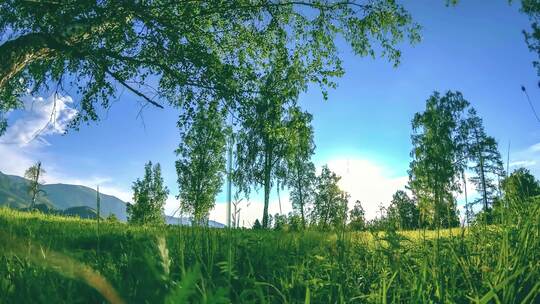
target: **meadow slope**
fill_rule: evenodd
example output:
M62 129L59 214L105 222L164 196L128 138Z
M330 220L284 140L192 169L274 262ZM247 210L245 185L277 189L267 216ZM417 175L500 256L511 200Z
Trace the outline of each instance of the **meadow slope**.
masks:
M117 303L397 303L538 303L540 286L540 213L537 205L526 215L496 226L471 228L466 231L460 230L370 233L337 233L236 230L181 227L149 228L129 226L121 223L101 222L98 233L96 221L20 212L0 207L0 303L96 303L106 301Z

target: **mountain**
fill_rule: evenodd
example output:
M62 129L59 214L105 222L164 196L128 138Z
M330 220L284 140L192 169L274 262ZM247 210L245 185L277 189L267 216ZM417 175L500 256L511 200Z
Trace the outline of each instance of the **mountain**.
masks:
M5 205L14 208L19 208L17 209L28 207L28 205L31 200L31 198L27 190L29 182L25 179L21 177L12 175L6 175L0 172L0 205ZM47 198L42 196L38 196L35 204L43 204L53 208L53 205Z
M93 189L84 186L64 184L45 184L40 188L45 191L45 195L40 195L36 200L36 204L43 204L51 208L65 211L75 207L87 207L93 209L95 214L97 192ZM19 209L29 207L29 202L32 200L27 190L29 181L21 177L12 175L7 175L0 172L0 206L5 205L10 207ZM101 193L100 195L101 209L101 214L104 218L111 214L115 214L120 221L127 221L126 203L116 197ZM88 210L74 209L73 212L82 212L81 215L89 215Z
M85 206L77 206L79 207L74 207L68 208L62 211L62 215L69 216L74 216L87 219L96 219L97 217L97 213L95 209Z
M165 218L166 224L173 225L181 225L190 226L192 222L192 218L188 217L184 217L180 218L166 215ZM218 228L223 228L227 227L224 224L211 220L208 221L208 225L209 227Z
M78 216L82 218L97 218L96 205L97 192L93 189L84 186L65 184L47 184L40 187L45 191L45 195L40 195L36 200L36 207L44 212L49 213L61 214L71 216ZM4 174L0 171L0 206L7 206L12 208L23 209L28 208L31 198L27 190L29 181L23 177ZM113 196L100 193L101 217L105 218L111 214L115 214L120 221L127 221L126 202L123 201ZM191 218L184 217L182 218L166 216L165 220L167 224L176 225L191 225ZM223 228L226 225L213 221L209 221L209 227Z
M46 196L54 205L58 209L66 209L76 207L84 206L96 209L96 204L97 192L93 189L84 186L64 184L49 184L43 186L43 190L46 192ZM100 194L100 211L102 216L106 217L114 213L120 221L127 221L126 203L116 197L101 193Z

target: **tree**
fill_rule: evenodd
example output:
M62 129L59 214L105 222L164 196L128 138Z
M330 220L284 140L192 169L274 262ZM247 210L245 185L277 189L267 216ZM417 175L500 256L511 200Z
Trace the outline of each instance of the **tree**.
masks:
M286 230L286 226L288 225L288 219L286 215L276 213L274 217L274 227L273 225L274 230Z
M365 3L305 0L301 2L256 0L168 1L29 1L7 0L0 3L0 36L9 38L0 45L0 135L5 129L6 121L2 114L19 105L18 98L28 88L34 93L53 84L57 90L76 90L81 96L79 113L73 124L98 119L96 105L102 104L106 109L115 95L125 89L144 102L161 108L165 100L176 106L185 107L202 96L212 100L225 100L233 107L259 92L259 78L268 73L275 52L286 54L290 58L297 58L298 79L291 80L295 87L305 88L307 82L314 82L324 87L333 87L332 79L344 73L334 40L340 36L349 43L355 53L362 56L374 55L376 48L395 63L399 62L400 52L395 46L406 37L413 42L419 41L418 26L404 8L393 0L376 0Z
M201 102L196 110L193 121L189 121L189 125L179 125L183 131L181 135L182 141L176 152L180 159L176 161L176 170L178 175L179 197L182 209L192 214L195 223L200 223L207 217L209 212L215 205L215 197L219 192L223 183L223 176L225 172L225 149L228 132L224 124L225 115L223 110L219 108L219 103L215 102L208 104Z
M395 192L390 205L388 208L388 216L390 220L397 224L397 229L408 230L414 229L419 227L419 211L414 201L409 197L405 191L400 190Z
M128 204L127 208L128 218L128 222L133 224L148 225L164 224L164 205L169 192L166 186L163 185L163 180L161 174L161 169L159 163L153 166L150 160L145 166L145 174L142 180L138 179L134 182L132 188L134 193L133 195L134 205Z
M487 135L484 129L482 120L477 114L475 110L471 108L468 113L468 117L466 123L466 127L468 135L467 151L468 159L473 164L472 169L475 175L470 179L475 186L477 191L483 196L480 200L483 204L483 211L488 213L488 210L493 204L498 195L498 180L505 175L504 168L501 156L498 150L497 142L494 138Z
M278 100L274 100L269 96L265 96L241 113L242 125L237 135L236 149L237 153L236 155L237 165L234 175L235 184L248 196L253 185L256 187L262 187L264 192L264 205L262 221L263 228L269 228L268 211L270 194L273 181L284 181L285 177L283 165L283 160L286 156L289 133L286 128L284 118L286 109L285 102Z
M290 123L294 125L292 128L295 132L292 133L293 137L290 147L293 151L289 151L290 156L289 158L287 184L290 190L290 198L294 212L300 215L302 227L306 228L306 215L308 207L312 202L314 197L314 182L316 178L315 167L311 160L315 147L313 140L313 129L311 125L312 116L309 113L303 112L298 109L292 109L293 118Z
M365 212L359 200L357 200L352 210L350 210L349 217L350 220L349 225L350 229L356 231L360 231L365 229L366 225Z
M524 168L520 168L516 170L509 176L502 181L502 187L504 194L504 200L509 203L514 205L518 205L525 204L530 201L531 198L535 196L540 195L540 184L538 180L532 175L528 169Z
M270 193L274 182L284 185L287 181L288 167L294 154L300 149L308 149L308 147L297 148L301 137L303 142L310 142L302 138L311 134L305 130L311 119L309 115L301 111L296 104L300 92L290 81L298 77L296 68L291 68L287 62L291 59L283 55L273 68L273 73L264 78L264 85L259 97L250 102L240 111L239 120L240 127L237 134L236 153L237 166L234 175L234 180L243 193L248 196L252 187L262 187L264 192L264 205L262 223L264 229L270 227L268 210Z
M540 58L540 28L539 24L540 18L540 2L537 0L521 0L522 4L521 11L529 16L531 23L531 28L532 32L528 32L524 31L525 40L528 47L530 51L536 53ZM540 62L537 60L532 63L537 70L540 76Z
M347 216L347 204L349 196L348 194L339 188L338 183L341 178L334 173L325 165L322 169L321 173L317 178L316 191L313 214L315 221L321 229L328 229L341 227L346 222Z
M289 180L290 198L293 210L295 214L300 214L301 224L304 229L306 226L309 209L309 206L312 205L315 195L315 183L316 177L314 164L310 161L301 160L297 160L291 170L291 176Z
M299 231L303 229L305 229L305 227L300 216L291 212L290 212L287 217L287 226L289 231Z
M232 226L236 228L240 228L240 216L242 208L241 209L241 204L243 200L244 199L240 197L240 193L237 191L236 193L235 191L234 199L232 199L232 205L233 209L231 211L231 218ZM250 203L247 203L246 207L249 207Z
M114 213L112 213L107 216L106 221L110 223L118 223L120 222L117 217Z
M254 230L258 230L262 229L262 226L259 220L260 219L256 219L256 220L252 228Z
M409 186L418 202L422 218L430 223L432 227L451 227L459 224L456 208L456 204L453 193L460 190L459 179L465 163L463 159L465 144L465 137L464 111L469 105L461 93L448 91L443 97L436 91L426 102L426 111L415 114L412 121L413 133L411 137L413 146L411 154L412 160L410 165L409 176Z
M30 197L31 195L30 209L34 209L36 204L36 200L40 193L45 193L44 190L40 189L40 184L43 183L42 178L46 171L43 169L40 161L39 161L26 170L24 175L29 181L28 186L28 190Z

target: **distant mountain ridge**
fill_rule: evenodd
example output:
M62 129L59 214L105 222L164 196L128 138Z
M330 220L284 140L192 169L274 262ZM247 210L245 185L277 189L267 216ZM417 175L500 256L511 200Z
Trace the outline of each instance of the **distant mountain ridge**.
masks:
M97 192L89 187L78 185L60 184L45 184L40 187L45 191L45 195L40 195L36 200L36 204L42 204L41 208L48 209L58 209L59 214L70 215L75 215L85 218L95 218L96 212L96 202ZM23 177L12 175L8 175L0 172L0 206L7 206L12 208L21 209L28 208L31 198L27 190L29 181ZM102 217L106 217L113 214L121 221L127 221L126 203L114 196L100 193L100 212ZM166 215L165 220L167 224L178 225L191 225L191 218L179 218ZM209 221L209 226L221 228L226 226L222 224L214 221Z
M46 184L41 186L41 189L45 191L45 195L39 195L36 200L36 204L43 204L55 209L63 210L75 207L87 207L95 209L96 205L97 192L93 189L80 185L58 184ZM7 175L0 172L0 205L6 205L10 207L19 209L29 207L29 203L31 199L27 189L29 181L19 176L11 175ZM111 214L115 214L119 220L127 221L126 203L116 197L101 193L100 195L101 207L101 216L106 217Z

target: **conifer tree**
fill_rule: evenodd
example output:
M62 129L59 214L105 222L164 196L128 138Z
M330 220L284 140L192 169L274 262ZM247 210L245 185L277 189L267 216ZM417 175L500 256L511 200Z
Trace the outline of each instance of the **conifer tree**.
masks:
M477 191L482 195L478 201L482 202L483 210L486 213L493 204L498 195L498 180L505 175L503 162L498 148L496 140L492 137L487 135L484 128L482 119L477 114L476 109L470 108L466 124L468 134L467 151L468 158L472 165L472 169L475 175L470 179L475 186Z

